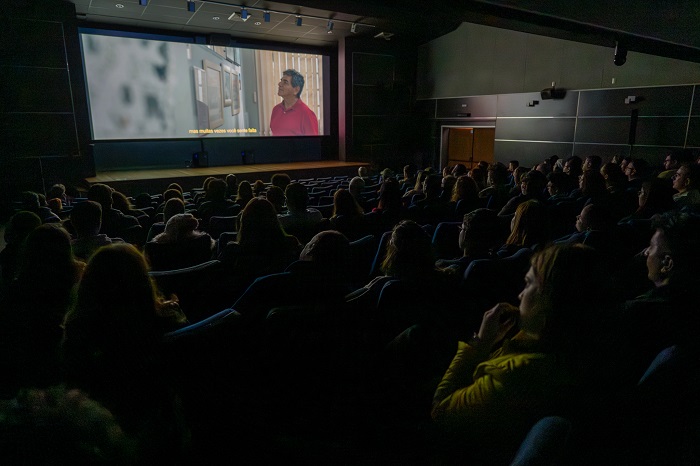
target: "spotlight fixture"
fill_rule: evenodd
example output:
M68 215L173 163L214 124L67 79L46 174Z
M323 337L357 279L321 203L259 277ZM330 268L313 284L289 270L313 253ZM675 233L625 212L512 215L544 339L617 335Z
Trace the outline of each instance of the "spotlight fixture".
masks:
M124 5L120 3L116 3L118 4L115 4L115 7L120 9L124 8Z
M351 25L351 29L350 30L352 34L356 33L356 29L357 25L356 23L352 23Z
M147 6L148 4L148 0L139 0L139 5L142 6Z
M627 53L627 49L623 45L616 41L616 45L615 47L613 63L617 66L621 66L626 63Z
M271 16L269 11L265 11L263 14L264 22L269 23L271 19Z
M302 17L298 15L296 17L296 26L302 26Z
M237 13L235 12L233 12L228 18L229 21L231 21L236 17Z
M333 32L334 24L332 20L329 20L327 24L327 32L328 34L332 34Z
M244 7L243 7L240 12L241 20L246 21L249 19L249 14L246 8Z
M195 12L196 8L196 3L195 5L194 1L188 0L187 3L187 11L191 12Z
M212 20L216 21L220 20L220 17L219 16L215 16L211 18L213 19Z

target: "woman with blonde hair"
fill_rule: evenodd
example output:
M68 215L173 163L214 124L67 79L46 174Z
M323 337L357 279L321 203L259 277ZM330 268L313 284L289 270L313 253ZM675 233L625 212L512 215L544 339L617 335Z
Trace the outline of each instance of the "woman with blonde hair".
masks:
M497 253L498 257L509 257L520 249L525 248L542 247L549 239L547 207L535 200L528 200L519 205L516 210L511 222L511 232L504 244Z

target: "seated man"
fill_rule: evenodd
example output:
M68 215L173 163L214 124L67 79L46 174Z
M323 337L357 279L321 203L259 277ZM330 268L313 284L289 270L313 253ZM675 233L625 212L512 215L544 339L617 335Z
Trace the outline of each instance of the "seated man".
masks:
M677 208L681 208L686 207L696 209L700 203L700 165L694 164L685 164L680 166L672 178L673 183L672 186L678 193L673 196L674 201Z
M100 234L101 224L102 209L99 203L92 201L85 201L75 205L70 215L70 222L76 234L76 238L71 241L74 255L79 259L87 261L97 249L103 246L115 243L121 243L124 241L119 238L111 238L104 234Z
M138 220L134 217L123 213L113 207L112 190L108 185L98 183L91 186L87 194L88 199L96 202L100 204L102 209L102 215L101 228L100 232L110 237L121 237L129 227L139 226Z
M306 186L300 183L292 183L287 186L285 193L288 211L286 213L278 215L279 222L287 233L296 236L303 243L307 242L318 230L319 223L323 220L323 216L320 211L314 208L308 207L308 194Z

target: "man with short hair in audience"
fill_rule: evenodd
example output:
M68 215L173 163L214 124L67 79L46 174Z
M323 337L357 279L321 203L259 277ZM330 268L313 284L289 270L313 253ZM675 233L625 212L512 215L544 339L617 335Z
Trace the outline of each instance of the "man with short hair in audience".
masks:
M18 210L30 211L39 216L43 223L56 223L60 222L60 217L53 213L50 208L42 204L40 195L31 191L26 191L21 193L21 205Z
M674 344L686 344L695 342L700 328L700 314L697 307L699 301L700 279L700 217L691 214L673 211L661 215L654 220L652 225L655 231L644 253L646 258L647 276L653 285L652 290L625 303L621 320L623 331L628 334L633 353L630 364L635 363L631 377L638 379L657 354L662 350Z
M633 192L637 192L640 190L643 183L646 179L648 177L649 165L644 159L634 158L628 162L625 168L625 172L624 172L628 179L628 187L627 189Z
M586 157L583 163L583 171L593 170L595 171L599 171L602 165L602 161L601 157L594 155L590 155Z
M127 228L140 225L137 218L127 215L112 207L112 189L106 184L97 183L91 186L87 194L88 199L96 202L100 204L102 209L102 219L100 232L110 237L121 237Z
M677 170L672 179L672 186L677 192L673 197L676 207L680 209L686 207L696 209L700 203L700 172L700 165L694 164L683 164Z
M658 178L665 179L671 179L676 173L681 164L680 156L682 152L676 151L670 151L665 157L663 163L663 170L658 174Z
M291 182L291 178L288 174L284 173L277 173L272 175L271 180L271 185L279 187L283 193L287 187Z
M315 208L307 207L309 199L306 186L300 183L295 182L288 185L285 193L288 212L278 215L279 222L287 233L292 234L303 242L313 236L310 232L316 233L318 226L323 219L322 213Z
M70 215L70 222L76 234L76 238L71 240L71 243L74 255L81 260L88 261L94 252L101 247L116 243L123 243L123 240L119 238L111 238L104 234L100 234L101 225L102 209L99 203L92 201L85 201L75 205Z

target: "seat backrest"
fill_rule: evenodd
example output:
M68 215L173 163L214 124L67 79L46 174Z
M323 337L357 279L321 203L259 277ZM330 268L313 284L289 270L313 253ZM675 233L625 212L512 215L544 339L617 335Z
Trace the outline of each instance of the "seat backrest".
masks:
M381 274L381 265L384 260L386 256L387 246L392 233L392 231L388 231L383 233L379 241L372 263L370 271L370 279Z
M560 464L560 461L565 454L571 433L572 425L568 419L557 416L550 416L541 419L533 426L522 443L510 466L543 466Z
M495 259L482 259L472 261L465 271L460 290L479 307L485 310L500 302L508 302L514 305L519 305L518 296L523 287L523 279L529 269L532 250L528 248L522 248L510 257Z
M231 216L212 216L209 220L209 225L207 230L213 239L218 239L222 232L231 231L236 231L238 218L235 214Z
M211 239L207 234L203 236L183 242L171 243L157 243L152 241L145 244L144 251L152 270L174 270L194 266L208 261L212 259Z
M440 222L437 226L432 237L432 241L433 249L435 253L436 259L452 259L462 256L459 246L459 237L461 222Z
M351 271L351 281L359 287L365 285L369 280L370 274L372 267L373 261L375 257L378 243L374 235L368 235L350 243L350 262L349 266Z

